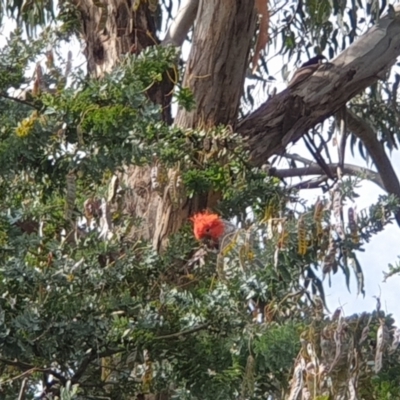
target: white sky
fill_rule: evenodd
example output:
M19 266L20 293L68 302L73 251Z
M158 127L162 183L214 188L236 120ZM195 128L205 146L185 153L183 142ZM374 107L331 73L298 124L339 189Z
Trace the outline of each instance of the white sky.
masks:
M387 271L389 263L395 263L400 252L399 239L400 229L395 223L390 226L386 227L384 231L373 237L370 243L364 245L365 252L358 252L357 255L365 275L365 297L357 294L357 288L355 278L352 273L350 280L351 294L347 289L344 276L340 269L337 274L331 277L332 287L328 288L328 281L325 282L326 295L329 309L332 313L339 306L343 307L345 315L367 311L372 311L376 305L376 301L373 296L381 296L382 309L393 314L396 320L400 322L400 308L397 303L400 299L398 291L400 286L400 276L390 277L387 282L383 284L383 271ZM360 196L357 200L357 210L361 210L377 200L378 196L385 193L373 183L364 181L358 192ZM75 40L73 40L62 49L64 60L69 50L73 51L73 65L80 65L85 61L80 44ZM274 85L281 92L286 86L281 77L282 61L278 57L274 57L275 62L268 64L270 74L276 78ZM15 25L10 21L6 21L2 28L0 35L0 46L4 45L4 39ZM311 158L301 141L291 148L291 152L297 153L307 158ZM393 151L391 159L397 173L400 177L400 151ZM317 196L322 194L320 190L304 191L300 194L314 203ZM356 155L354 159L348 150L346 162L364 166L366 162ZM187 42L182 50L186 57L190 48ZM259 93L258 100L255 94L256 101L261 102L265 97L265 93ZM334 148L331 154L335 154Z

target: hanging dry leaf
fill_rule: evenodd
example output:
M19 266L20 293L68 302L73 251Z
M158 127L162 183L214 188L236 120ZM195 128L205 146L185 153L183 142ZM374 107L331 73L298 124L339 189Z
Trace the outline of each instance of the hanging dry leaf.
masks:
M332 204L331 204L335 221L335 228L337 233L340 238L340 239L344 240L345 236L343 226L343 214L342 203L341 186L340 182L337 182L334 187L333 189L332 198Z
M246 397L252 397L254 391L255 379L255 361L253 356L249 355L247 359L247 361L244 375L242 385L242 394L243 398Z
M382 366L382 363L383 353L387 345L389 338L389 333L388 329L383 320L381 320L380 325L377 332L377 341L375 359L375 373L377 373L381 370Z
M100 233L99 234L99 239L102 239L106 241L110 239L113 235L112 230L112 225L109 206L107 202L104 198L102 198L100 208L101 212L99 224Z
M294 371L291 383L291 388L288 400L297 400L301 391L303 387L303 370L305 362L301 357L301 359L297 361Z
M400 343L400 329L398 328L397 327L393 334L393 340L391 345L389 349L389 354L393 354L396 350L398 346Z
M330 235L329 242L329 244L327 252L323 260L322 273L323 271L324 276L332 271L335 273L337 271L336 252L337 249L336 244L332 236L333 235Z
M35 96L39 95L43 90L43 85L44 87L43 80L43 71L41 66L40 63L37 63L35 70L35 77L32 91L32 95Z
M70 51L68 51L67 60L65 70L65 75L64 73L65 78L67 78L71 72L72 66L72 52Z
M341 308L337 308L331 318L331 321L335 321L339 320L339 319L341 312Z
M119 179L117 175L113 175L109 184L108 189L107 198L107 202L110 203L114 202L117 192L119 185Z
M361 337L359 343L360 344L361 344L368 338L369 332L369 324L363 328Z

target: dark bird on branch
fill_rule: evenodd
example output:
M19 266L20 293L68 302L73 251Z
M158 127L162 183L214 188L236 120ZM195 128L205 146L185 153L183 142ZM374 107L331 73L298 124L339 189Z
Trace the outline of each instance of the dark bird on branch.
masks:
M318 69L324 59L325 61L326 59L327 58L322 55L317 55L301 65L301 66L294 74L288 85L288 87L292 87L296 84L300 83L301 82L310 76Z

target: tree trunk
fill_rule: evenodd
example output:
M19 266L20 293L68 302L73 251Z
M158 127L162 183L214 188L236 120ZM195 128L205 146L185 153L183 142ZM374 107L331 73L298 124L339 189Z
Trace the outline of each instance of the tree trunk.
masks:
M225 0L224 2L211 2L202 0L199 5L193 42L185 74L183 85L190 88L194 95L196 105L193 111L179 110L174 124L183 128L193 128L199 125L203 127L212 127L219 124L236 126L240 98L243 92L245 73L249 63L249 54L251 42L255 29L256 16L254 1Z
M86 47L85 54L88 64L88 71L93 76L101 77L106 72L110 71L122 55L132 51L139 52L146 47L151 46L159 42L155 34L156 30L155 15L156 10L150 10L148 6L145 2L140 2L137 8L134 11L130 0L110 0L106 2L102 2L90 0L76 0L76 4L81 13L82 27L82 32Z
M184 79L184 86L189 87L194 96L196 106L191 112L180 108L174 124L183 128L211 128L219 124L230 125L234 126L237 120L238 110L243 89L250 48L255 29L256 13L253 1L227 0L223 2L212 2L201 0L198 9L192 47L186 68ZM180 193L179 205L171 199L170 187L166 187L162 198L158 194L150 193L151 201L156 207L155 229L152 233L154 246L158 251L164 246L170 234L176 232L191 214L202 209L215 207L219 198L218 194L213 192L203 195L198 195L191 199L187 199L184 192ZM180 171L169 170L170 179ZM149 210L149 215L154 214Z
M139 54L145 47L153 46L160 43L156 35L157 28L156 24L158 7L150 6L155 2L138 2L138 6L133 6L131 0L110 0L104 1L86 0L74 1L80 12L82 24L81 31L86 46L84 53L87 59L87 66L89 74L95 77L100 77L111 70L123 54L131 53ZM173 84L165 73L163 83L155 84L147 93L152 101L161 106L163 114L163 118L167 123L171 123L170 106Z
M192 48L185 73L184 84L192 90L196 103L195 109L191 111L179 110L175 123L179 127L212 127L218 124L235 125L241 96L252 38L255 30L256 14L253 1L226 0L224 3L201 0L199 4ZM136 50L158 43L158 38L150 40L148 36L138 33L150 31L155 35L155 27L152 15L145 7L149 4L142 1L136 13L131 13L127 0L114 0L108 5L107 22L98 28L105 8L93 6L92 0L84 0L82 8L89 71L96 76L100 76L117 62L119 57L134 45ZM193 212L214 206L218 197L213 193L188 200L183 192L179 193L177 201L172 198L171 185L167 186L162 194L151 189L150 167L144 168L128 167L125 176L125 181L131 189L127 200L136 217L142 219L142 225L132 236L152 240L155 249L160 250L171 233L176 232ZM170 183L180 174L178 169L168 171ZM161 105L160 97L165 97L166 90L161 90L152 99Z

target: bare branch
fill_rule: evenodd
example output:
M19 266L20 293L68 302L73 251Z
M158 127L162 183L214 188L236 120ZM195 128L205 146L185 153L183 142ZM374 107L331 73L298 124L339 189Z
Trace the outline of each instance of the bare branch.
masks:
M377 138L377 134L368 122L359 117L351 111L347 109L347 115L348 129L363 142L363 143L375 165L382 181L384 190L400 199L400 185L399 180L389 159L382 144ZM400 227L400 209L395 215L397 223Z
M193 328L178 332L171 334L155 337L155 340L169 339L174 338L178 338L185 335L191 334L204 329L207 328L207 324L202 324L198 326Z
M33 104L32 103L25 100L21 99L17 97L10 96L4 93L1 93L0 96L1 97L5 99L19 103L35 109L38 109L38 107L37 107Z
M306 165L310 165L315 164L315 162L299 155L298 154L294 154L286 153L282 156L285 158L291 159L292 160L301 162Z
M321 184L325 182L329 179L326 175L322 175L322 176L304 181L298 182L298 183L288 187L288 189L295 189L299 190L308 189L319 189L321 188Z
M25 363L20 361L15 361L2 358L0 358L0 362L4 363L4 364L13 366L25 372L31 371L38 372L44 372L52 375L56 378L64 385L66 384L67 380L63 375L55 371L50 368L44 368L36 367L30 364Z
M324 171L318 164L314 163L310 163L307 167L295 168L283 169L279 169L271 168L268 174L282 179L292 177L301 177L313 175L323 175ZM383 183L379 174L369 169L361 167L356 165L348 164L343 164L343 173L348 174L346 175L356 176L370 180L384 190L386 189ZM333 176L337 177L337 172L338 164L327 164Z
M24 378L21 385L20 391L18 396L18 400L24 400L25 398L25 393L28 380L27 378Z
M172 23L162 43L165 46L171 44L177 47L181 47L187 35L195 20L198 8L199 0L186 0L180 8L176 17Z

